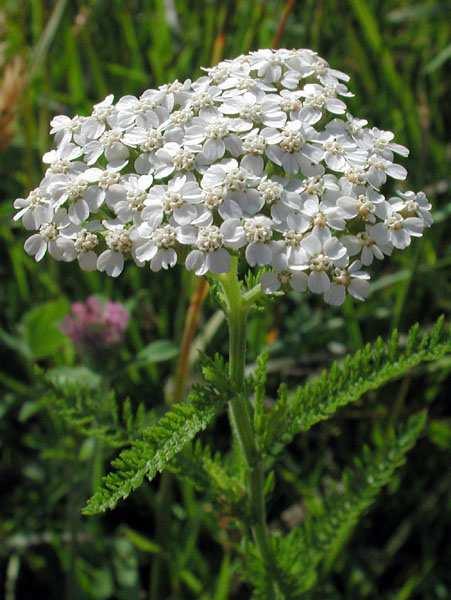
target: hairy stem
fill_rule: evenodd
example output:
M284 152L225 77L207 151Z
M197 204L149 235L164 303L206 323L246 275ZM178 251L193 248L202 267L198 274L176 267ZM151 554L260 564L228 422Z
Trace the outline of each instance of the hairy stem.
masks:
M226 310L229 333L229 363L230 375L236 392L233 396L230 405L230 416L233 430L237 439L247 465L247 489L252 521L251 527L253 536L263 561L270 570L273 564L273 556L266 521L266 512L264 492L264 469L256 442L251 415L252 409L249 399L246 395L244 385L246 354L246 325L249 308L257 295L252 294L248 297L242 295L236 269L236 263L234 263L230 272L220 278L226 302Z

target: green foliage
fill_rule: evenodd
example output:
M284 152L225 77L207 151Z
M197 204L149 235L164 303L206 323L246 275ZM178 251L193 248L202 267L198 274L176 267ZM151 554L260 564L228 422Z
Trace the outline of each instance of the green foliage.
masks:
M106 475L100 488L88 502L83 514L92 515L115 507L118 501L125 498L142 484L145 478L152 480L158 472L162 471L167 465L197 434L208 426L223 407L226 396L224 394L227 384L224 364L218 357L216 360L207 362L203 368L205 383L194 386L186 402L174 405L156 424L143 430L141 438L132 442L131 447L124 450L112 463L115 471Z
M162 362L174 358L178 353L178 348L174 343L169 340L157 340L159 341L152 342L140 350L136 358L136 363L143 364Z
M35 358L42 358L51 355L63 345L66 343L66 339L58 327L64 316L68 313L69 307L69 302L65 299L51 301L35 307L25 314L22 320L23 335L31 354Z
M405 455L413 447L425 426L426 412L421 412L409 418L397 434L390 430L375 449L364 448L361 454L356 460L353 468L345 470L342 480L337 486L337 492L325 498L321 515L309 516L303 524L295 528L285 537L274 537L274 554L276 561L272 574L266 570L251 549L247 575L256 589L255 599L261 600L270 598L265 591L269 577L276 577L283 599L292 600L304 598L304 593L312 588L319 577L325 576L333 567L335 559L349 538L356 524L374 501L381 489L389 483L394 473L405 461Z
M46 374L43 384L47 384L45 393L41 397L39 404L53 412L66 427L83 437L97 439L113 448L121 447L136 439L153 418L150 411L146 411L144 406L141 402L134 411L129 398L122 402L118 400L113 390L107 388L102 382L98 374L85 367L59 367L51 370Z
M245 490L242 480L233 472L230 460L225 460L219 452L213 452L209 447L202 445L200 441L196 440L192 447L179 454L169 466L170 470L183 480L190 482L196 489L205 493L218 504L222 513L244 516L243 500L245 495Z
M379 337L374 344L367 344L364 348L349 356L341 363L336 362L321 374L293 392L287 392L285 387L280 388L278 401L266 415L262 435L262 447L270 459L274 458L300 431L306 431L318 422L328 418L338 409L361 398L364 394L402 376L423 362L436 360L451 351L451 340L443 318L439 318L430 331L423 332L417 324L409 330L405 343L395 329L386 343Z
M282 301L275 299L263 316L254 310L249 321L248 351L252 361L269 342L265 332L272 329L267 388L256 392L254 423L260 439L271 445L269 463L280 450L275 446L287 428L289 440L312 422L294 423L301 415L292 393L282 387L278 402L297 411L267 413L266 403L273 396L277 368L281 379L307 376L329 362L331 353L357 350L362 339L374 339L378 332L420 321L425 324L451 309L450 247L449 94L450 35L449 3L405 0L396 7L373 0L282 2L263 0L252 2L210 0L202 4L185 0L76 1L4 0L1 11L2 55L5 63L19 56L25 58L26 89L7 106L16 112L13 140L1 139L0 217L1 391L0 415L2 502L0 525L1 597L23 599L31 586L39 597L88 599L102 595L124 600L142 598L149 561L161 555L117 525L119 518L147 537L156 514L143 518L132 497L124 511L97 519L79 519L79 504L92 488L90 460L81 460L89 443L111 433L116 414L108 415L109 392L92 389L65 398L64 381L71 379L84 384L92 377L85 370L69 372L76 359L57 328L62 312L51 318L45 308L37 319L23 316L50 303L81 300L94 293L119 301L131 299L134 307L125 343L114 351L108 369L117 398L120 439L129 444L162 408L164 380L169 376L170 364L152 360L163 355L151 346L150 360L136 361L141 350L157 340L178 340L192 287L192 277L179 268L157 274L131 266L117 281L47 257L37 265L22 249L27 232L11 221L13 200L37 185L43 176L42 154L50 148L49 121L56 114L86 114L108 93L140 95L145 88L200 75L199 67L257 48L270 47L278 26L291 6L280 46L314 48L335 67L351 74L351 112L382 128L395 131L397 141L411 145L411 155L405 161L412 189L425 189L433 205L435 223L415 249L393 254L376 272L368 302L347 304L344 312L294 294ZM396 495L387 495L362 534L357 528L341 572L303 596L331 600L354 598L448 598L450 591L447 526L450 521L450 415L447 402L451 358L443 358L414 375L391 387L399 416L423 403L431 407L428 435L406 467L408 471ZM239 541L217 517L228 511L239 514L243 475L237 452L228 453L227 430L221 418L190 451L190 443L167 465L178 470L164 535L163 557L167 574L155 596L222 600L250 595L238 585ZM314 503L325 472L335 471L368 436L368 411L363 404L299 438L273 470L278 485L271 497L271 526L277 527L287 498L299 497L307 511L316 514ZM60 390L48 389L31 366L36 359L60 381ZM387 406L385 389L371 394L371 417L379 422ZM225 336L220 330L208 339L208 351L225 351ZM154 506L154 489L145 490L149 512ZM261 597L267 598L270 587L260 578ZM319 404L331 407L336 398L325 396ZM382 520L388 539L376 536ZM72 581L74 585L65 594L63 580ZM204 317L208 319L211 303L207 300ZM246 287L254 286L253 276L246 279ZM28 318L32 329L22 328Z

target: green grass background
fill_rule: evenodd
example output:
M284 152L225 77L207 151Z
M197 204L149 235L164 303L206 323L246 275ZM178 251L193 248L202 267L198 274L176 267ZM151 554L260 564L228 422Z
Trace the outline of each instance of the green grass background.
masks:
M124 0L1 0L0 29L3 64L20 55L26 63L27 84L17 103L15 137L0 156L0 353L0 428L3 450L0 468L6 482L0 529L1 584L9 597L27 598L25 584L28 575L42 597L57 598L66 566L63 505L70 493L70 481L61 482L61 466L72 451L46 421L34 404L40 379L35 369L77 364L72 346L63 340L55 325L68 310L69 303L94 293L126 302L133 314L125 345L117 353L114 385L119 396L144 401L149 408L162 404L163 383L171 371L173 360L143 365L135 360L140 349L160 338L177 345L194 282L182 269L156 275L131 266L117 282L47 258L38 265L22 251L25 232L11 221L13 201L39 183L43 170L40 157L50 147L49 122L53 114L84 114L107 94L134 94L168 81L200 76L200 67L259 48L271 47L279 29L280 46L316 49L332 66L351 74L351 112L377 126L395 131L397 142L408 145L412 154L402 163L409 169L409 189L426 189L434 208L435 224L419 242L376 267L370 298L364 305L348 301L340 311L294 294L252 319L249 344L250 360L269 345L274 383L281 377L294 384L330 361L397 326L402 330L419 320L425 327L441 313L448 313L451 302L450 253L451 5L450 1L379 0L230 1ZM431 406L432 424L400 480L396 481L356 534L325 598L451 598L446 528L450 526L451 477L449 470L451 427L447 381L451 365L446 360L373 395L356 408L342 411L333 425L324 425L293 445L282 468L271 514L276 523L282 510L302 494L306 507L313 511L324 480L335 476L370 432L425 405ZM182 488L173 506L173 540L188 522L190 534L183 542L168 576L176 598L246 598L246 592L232 587L236 565L227 553L220 560L218 547L225 533L217 528L191 490ZM122 597L108 594L108 577L124 539L130 544L128 572L144 578L150 552L118 531L123 522L151 538L154 526L146 520L146 508L154 502L154 488L147 489L100 523L86 525L89 535L106 539L100 562L82 554L77 569L81 598ZM224 350L224 332L218 328L208 345L210 350ZM50 543L33 545L29 538L47 531L56 537ZM208 323L216 308L207 300L202 321ZM18 533L28 540L20 550L9 542ZM212 563L204 546L215 539ZM54 457L49 447L56 439L61 446Z

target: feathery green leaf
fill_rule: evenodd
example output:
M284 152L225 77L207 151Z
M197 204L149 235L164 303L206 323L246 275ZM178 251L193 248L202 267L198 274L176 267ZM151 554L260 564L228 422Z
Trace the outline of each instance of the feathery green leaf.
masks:
M284 538L276 539L278 564L290 599L303 598L303 593L313 586L319 573L325 575L332 567L336 557L349 538L355 526L361 517L369 508L382 488L389 483L394 473L405 461L405 455L413 446L424 428L427 412L423 411L409 418L397 435L389 433L380 447L370 450L367 446L356 460L354 468L345 471L337 492L325 499L322 515L309 517L302 525L294 529Z
M133 442L131 447L125 450L111 463L115 470L104 477L100 488L88 502L83 512L90 515L114 508L118 501L125 498L142 484L145 478L152 480L184 447L199 432L205 429L218 413L224 404L224 398L210 382L195 387L186 402L174 405L156 424L144 430L142 434L142 438Z
M331 367L293 392L287 394L283 388L273 409L266 414L262 439L262 448L271 461L300 431L306 431L320 421L328 418L339 408L356 401L367 392L378 388L390 381L399 378L423 362L436 360L451 351L451 339L443 321L440 317L430 331L422 332L417 324L409 330L406 342L402 344L398 332L394 331L386 343L379 337L373 345L368 344L362 349L347 358L341 363L333 363Z

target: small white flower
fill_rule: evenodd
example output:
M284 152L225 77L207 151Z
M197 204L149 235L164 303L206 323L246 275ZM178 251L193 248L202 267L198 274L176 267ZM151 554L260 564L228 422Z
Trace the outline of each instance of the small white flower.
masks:
M378 245L382 245L388 242L392 244L395 248L404 249L410 245L411 241L411 237L421 237L424 227L424 221L417 217L408 217L404 218L401 214L394 211L391 206L387 210L387 215L383 223L380 222L373 226L372 234Z
M99 244L99 239L96 232L100 229L100 223L90 223L88 228L72 225L61 230L61 236L58 240L58 245L61 250L63 255L63 259L68 261L77 259L81 269L85 271L94 271L97 267L97 256L96 251Z
M173 111L175 106L184 106L190 98L191 80L186 80L182 82L176 80L170 84L166 84L159 86L158 91L164 99L162 103L169 111ZM152 94L153 90L149 90L142 95Z
M123 131L119 128L113 128L105 131L97 138L87 142L83 149L86 160L88 165L93 165L103 154L112 168L121 169L128 163L129 151L127 147L123 142Z
M30 192L26 198L19 198L14 201L14 208L19 210L13 217L15 221L22 219L22 223L25 228L29 230L35 230L45 223L49 223L52 219L54 209L51 200L51 196L39 187Z
M396 180L403 180L407 177L407 172L405 168L376 154L371 154L367 160L367 181L377 189L379 189L382 185L386 183L387 175Z
M116 105L116 122L118 126L124 129L128 129L132 126L145 129L158 128L160 124L166 121L169 116L169 110L164 106L160 104L164 99L164 92L155 92L150 94L143 94L139 99L130 95L120 98Z
M43 162L49 166L49 172L52 173L76 174L81 172L87 167L83 162L74 160L81 156L83 152L82 148L79 146L70 142L62 142L57 148L44 154L43 158Z
M290 61L290 66L298 72L302 78L315 77L318 81L324 85L329 85L339 81L344 81L346 82L350 79L348 75L340 71L330 68L326 60L316 54L318 53L305 49L299 51Z
M111 127L115 127L116 123L116 115L115 108L113 104L114 96L111 94L106 97L103 101L94 105L92 115L82 120L80 136L85 141L98 139L106 130L108 126Z
M433 220L430 212L432 207L423 191L416 193L412 191L408 191L406 192L398 192L400 198L394 197L389 199L390 204L393 211L398 212L406 216L412 217L415 216L423 220L425 227L431 227Z
M189 149L184 148L175 142L168 142L161 149L157 150L155 154L156 162L154 175L156 179L161 179L167 177L176 171L177 172L189 172L194 169L196 161L196 152L200 151L201 147L190 146Z
M141 213L144 208L149 197L148 191L153 182L153 177L149 175L140 176L130 175L122 178L120 182L110 187L107 199L107 204L114 212L122 223L139 220Z
M72 118L65 115L58 115L53 118L50 123L51 127L50 130L50 134L54 135L57 145L65 145L73 140L78 144L83 143L83 139L80 135L83 122L87 119L84 117L76 116Z
M309 290L314 293L321 294L327 291L330 286L329 272L334 267L344 267L348 261L347 249L338 240L329 233L325 231L324 235L319 236L313 233L306 237L301 243L301 252L296 253L296 264L289 265L293 271L310 271L307 282Z
M361 265L358 261L354 261L348 268L335 268L332 273L332 282L329 288L324 294L324 298L327 303L337 306L342 304L345 299L346 291L355 298L362 301L367 298L369 290L369 275L360 269Z
M230 267L230 255L227 250L223 247L225 239L221 229L213 224L205 227L201 227L197 233L197 237L194 243L195 249L190 252L187 257L185 263L188 270L192 270L198 275L203 275L208 272L219 273L224 273L229 271Z
M336 201L337 206L341 209L344 214L346 219L358 218L364 222L374 224L377 218L384 219L386 212L386 203L383 195L372 189L361 188L356 195L347 195L339 196Z
M319 202L317 198L312 198L305 201L301 210L301 214L309 225L307 228L313 228L314 233L321 230L330 231L330 228L338 230L343 230L345 227L346 212L338 205L328 205L324 202Z
M296 174L300 170L306 176L312 176L321 173L322 168L317 165L322 158L323 154L322 150L310 142L318 139L318 134L312 127L304 125L302 122L289 122L285 127L280 130L269 128L264 128L261 133L266 140L268 147L266 153L269 159L278 165L283 167L286 172L290 174Z
M104 271L111 277L118 277L122 272L124 265L124 256L131 255L133 247L133 242L127 230L120 224L116 225L103 222L106 229L104 236L108 249L103 252L98 256L97 263L97 270Z
M73 260L73 258L65 256L63 245L61 243L61 234L65 229L70 234L70 228L74 227L69 221L67 217L67 212L63 209L58 209L51 221L40 225L38 232L29 237L26 241L24 246L26 253L34 257L37 262L41 261L47 250L51 256L57 260Z
M369 129L361 130L363 134L361 137L362 146L368 150L372 154L377 154L392 162L394 153L398 154L404 157L409 156L409 150L404 146L393 142L394 136L393 132L380 130L376 127Z
M377 234L377 229L376 234L378 238L378 242L377 242L373 232L373 226L366 226L365 231L360 232L355 235L343 236L341 241L346 247L350 256L353 256L360 253L360 261L362 265L367 266L372 265L374 258L382 260L385 255L391 255L393 248L392 244L388 241L388 237L384 240L382 236Z
M334 133L325 139L320 141L324 151L324 162L331 170L339 172L345 172L348 168L363 166L367 158L367 154L366 150L359 148L355 142L344 133Z
M325 111L335 114L344 114L346 111L346 104L334 95L331 95L330 91L318 84L306 84L302 92L303 102L303 106L299 113L299 118L306 123L312 125L318 122L322 117Z
M302 271L296 271L290 270L287 254L283 251L279 251L275 250L273 254L272 266L273 270L263 274L261 280L261 285L264 292L268 294L276 292L283 288L288 286L295 291L299 292L303 292L307 290L307 286L308 276Z
M181 240L181 235L180 228L167 224L155 229L151 228L147 223L142 223L136 230L131 233L131 237L136 245L135 253L138 260L143 262L150 261L150 266L151 270L156 272L162 269L167 269L173 267L177 262L177 254L175 247Z
M235 116L234 123L234 130L244 132L251 130L256 126L283 127L286 122L286 114L280 108L280 100L276 94L270 94L266 95L261 92L257 94L248 92L240 96L225 98L219 109L224 115Z
M298 193L298 182L295 180L285 180L277 177L271 178L264 176L256 189L260 194L263 201L262 207L265 206L269 208L273 222L279 224L287 220L290 214L294 214L301 208L300 197Z
M67 206L69 219L75 224L79 224L87 220L90 214L97 211L102 204L104 199L104 194L98 186L91 186L83 171L80 175L73 176L71 175L56 175L48 177L46 186L49 194L53 195L55 202L55 207Z
M255 188L258 182L262 172L260 163L253 161L251 157L247 157L242 160L240 164L234 159L227 160L208 168L202 179L202 187L207 190L222 189L225 193L224 199L221 204L220 213L223 218L234 218L257 213L262 207L264 202L261 196Z
M323 199L327 200L330 195L330 192L338 192L340 188L337 182L335 175L329 174L325 174L323 175L308 177L299 182L297 190L302 201L309 200L318 200ZM335 200L337 194L332 194L333 199Z
M203 117L194 117L189 125L185 130L185 143L188 148L191 145L197 146L202 145L200 160L204 160L208 164L221 159L227 151L234 156L238 156L241 149L241 141L239 137L233 133L233 124L231 120L218 115L217 117L201 118Z
M245 219L243 225L245 238L248 243L245 253L246 259L250 266L262 266L271 264L272 260L274 245L272 241L273 234L272 227L272 223L270 219L264 216L259 216L251 218Z
M170 218L178 225L190 225L199 215L199 211L197 207L201 200L201 191L196 181L186 176L179 176L170 180L167 185L157 185L152 187L145 202L145 207L142 213L142 218L153 228L160 226L165 218Z
M271 82L277 82L282 78L284 60L287 55L284 56L284 51L274 52L271 50L259 50L254 56L255 61L252 66L252 68L257 70L257 75L266 81Z

